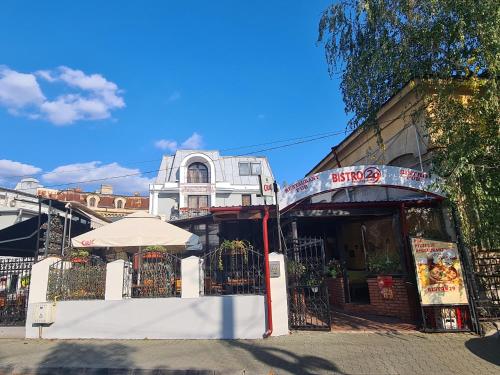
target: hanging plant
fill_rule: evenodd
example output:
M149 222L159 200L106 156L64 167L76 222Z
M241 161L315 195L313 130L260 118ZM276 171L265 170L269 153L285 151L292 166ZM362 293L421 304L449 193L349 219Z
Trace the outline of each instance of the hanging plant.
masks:
M253 248L249 242L245 240L241 240L235 239L237 240L224 240L219 247L218 252L218 269L222 271L224 269L223 258L223 253L226 253L230 255L242 255L246 265L248 262L248 251Z

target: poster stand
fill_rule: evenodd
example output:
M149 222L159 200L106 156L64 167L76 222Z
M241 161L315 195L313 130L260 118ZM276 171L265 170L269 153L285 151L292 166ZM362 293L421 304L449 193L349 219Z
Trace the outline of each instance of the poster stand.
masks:
M456 244L452 242L445 242L415 237L411 237L411 246L416 274L422 318L423 332L459 332L471 330L471 322L466 285L463 273L461 257Z

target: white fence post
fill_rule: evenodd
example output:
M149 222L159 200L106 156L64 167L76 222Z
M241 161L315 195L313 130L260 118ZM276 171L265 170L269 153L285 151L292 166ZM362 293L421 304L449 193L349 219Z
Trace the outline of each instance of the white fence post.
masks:
M181 298L198 298L200 295L200 275L199 258L195 256L191 256L181 260Z
M279 262L279 277L271 277L270 281L272 304L273 330L272 336L289 335L288 322L287 286L286 282L284 255L274 252L269 255L269 262Z
M29 304L36 303L47 302L47 293L49 270L50 266L59 261L61 259L57 257L48 257L34 264L32 267L30 282L30 287L28 301Z
M124 274L126 270L125 267L125 261L120 259L106 264L106 270L105 298L105 300L122 300L124 296Z

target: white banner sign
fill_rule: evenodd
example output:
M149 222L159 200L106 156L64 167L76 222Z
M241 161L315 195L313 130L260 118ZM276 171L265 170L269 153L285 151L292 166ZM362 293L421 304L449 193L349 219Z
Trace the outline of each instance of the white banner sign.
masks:
M427 172L423 172L406 168L382 165L370 165L368 166L355 166L333 169L314 174L285 187L281 188L278 196L280 209L281 210L308 197L316 195L325 192L345 188L361 186L379 186L392 187L413 190L440 196L444 196L437 185L437 179L430 176Z

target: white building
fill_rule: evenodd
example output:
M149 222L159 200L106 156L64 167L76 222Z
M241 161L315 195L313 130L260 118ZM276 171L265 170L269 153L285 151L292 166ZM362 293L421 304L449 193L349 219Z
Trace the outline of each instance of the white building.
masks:
M155 215L161 215L167 220L181 219L203 215L208 213L210 207L220 207L268 204L273 204L274 200L269 198L265 201L260 195L259 180L258 175L273 177L269 163L266 157L250 156L221 156L218 151L178 150L174 155L164 156L155 183L150 185L150 197L149 212Z

